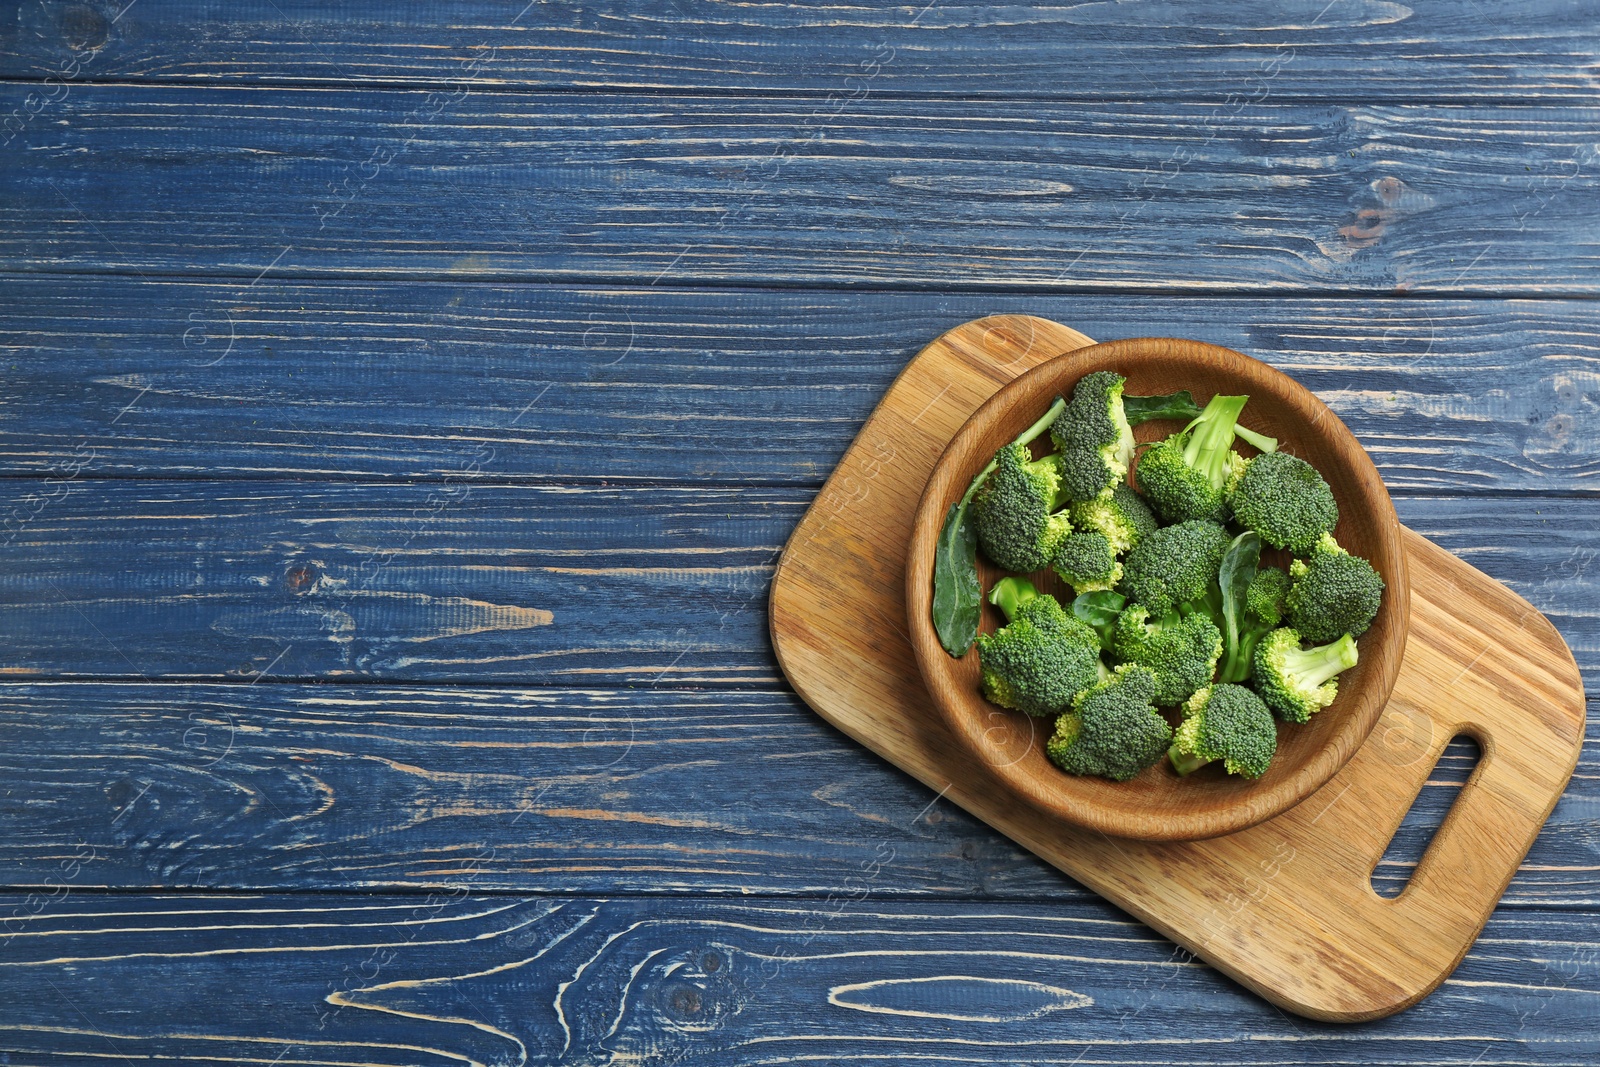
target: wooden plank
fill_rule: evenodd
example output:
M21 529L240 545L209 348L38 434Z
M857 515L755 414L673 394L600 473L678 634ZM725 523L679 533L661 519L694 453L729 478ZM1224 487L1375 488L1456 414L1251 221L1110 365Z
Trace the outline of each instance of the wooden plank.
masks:
M830 728L789 693L772 691L610 690L128 684L72 682L0 685L0 773L7 784L0 815L0 884L49 888L65 859L87 849L73 887L287 890L448 890L610 894L858 894L869 870L873 895L1072 902L1096 899L1088 891ZM1592 703L1589 743L1577 775L1505 896L1509 906L1578 908L1600 905L1594 810L1600 788L1600 731ZM1392 897L1460 789L1444 766L1425 783L1391 860L1379 866L1373 883ZM760 803L752 802L751 775L761 780Z
M0 76L35 77L78 71L77 77L195 82L382 83L473 88L603 88L809 91L842 95L881 92L1098 98L1332 98L1370 101L1527 98L1593 101L1591 59L1600 46L1596 24L1580 4L1550 0L1519 5L1511 34L1493 7L1462 0L1413 0L1409 3L1303 0L1265 6L1090 3L1033 7L955 0L910 5L744 4L698 0L643 0L529 5L521 0L472 0L444 6L389 2L349 9L303 0L217 7L190 0L141 0L137 5L25 5L0 27Z
M0 157L0 268L185 275L423 277L699 283L1124 290L1594 294L1596 111L1579 108L1151 103L976 102L868 97L836 113L817 98L541 95L83 85L41 108ZM0 115L28 104L29 84L0 84Z
M935 1063L1144 1065L1154 1063L1226 1064L1473 1063L1481 1067L1588 1065L1600 1054L1600 1018L1593 1009L1600 954L1592 917L1550 911L1498 916L1452 980L1421 1005L1378 1026L1341 1029L1291 1020L1106 906L1048 903L1026 906L884 902L869 888L859 898L802 903L470 896L109 896L74 892L11 924L0 961L0 1045L13 1063L107 1065L128 1061L404 1065L855 1062L874 1067ZM13 896L0 902L0 914L37 905Z
M0 481L0 539L7 575L0 596L9 627L3 671L14 677L75 677L462 682L517 684L771 684L779 678L764 636L768 584L778 552L813 494L786 488L649 487L100 480ZM1590 677L1600 668L1600 624L1591 609L1600 560L1592 542L1600 507L1595 499L1401 497L1400 519L1523 594L1558 624Z
M579 684L772 683L777 675L762 638L765 589L777 553L807 494L792 490L636 489L401 484L63 481L48 489L29 479L0 485L0 525L15 536L5 551L13 582L0 597L17 635L3 668L15 675L110 674L146 678L195 677L565 682Z
M1168 298L1153 317L1148 298L903 292L626 290L507 285L214 283L94 276L12 276L1 281L0 348L8 386L0 400L0 466L7 474L402 478L764 482L817 486L895 375L919 347L956 323L987 313L1042 313L1106 339L1155 332L1206 339L1267 359L1318 392L1366 444L1392 489L1452 492L1593 491L1600 471L1600 437L1593 432L1600 353L1600 308L1588 301ZM728 448L730 433L758 433L764 448Z

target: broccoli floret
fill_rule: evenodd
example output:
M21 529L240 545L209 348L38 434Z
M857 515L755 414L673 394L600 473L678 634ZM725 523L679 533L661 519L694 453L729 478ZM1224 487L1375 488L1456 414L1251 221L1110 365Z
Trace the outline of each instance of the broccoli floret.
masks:
M1282 570L1269 566L1258 571L1247 587L1245 604L1246 622L1261 628L1263 632L1277 626L1282 619L1285 608L1285 599L1290 586L1289 576Z
M1047 755L1056 765L1071 774L1096 775L1119 781L1127 780L1158 761L1169 746L1173 732L1151 703L1156 683L1154 672L1142 666L1127 664L1117 667L1110 678L1081 693L1073 702L1073 710L1058 717L1054 734L1045 747Z
M1091 500L1072 503L1069 510L1072 521L1078 530L1094 530L1105 536L1116 554L1123 555L1158 526L1155 516L1141 497L1123 481L1114 487L1110 496L1099 496Z
M1112 590L1123 575L1123 565L1116 557L1109 540L1099 531L1074 532L1062 540L1052 563L1052 568L1061 579L1071 585L1077 595L1089 592Z
M1124 561L1124 577L1119 589L1131 600L1145 605L1152 616L1164 616L1182 602L1197 600L1205 596L1216 578L1219 565L1231 539L1222 525L1206 520L1192 520L1156 530L1140 540Z
M1305 723L1315 713L1333 702L1337 694L1336 675L1357 664L1358 658L1355 641L1348 632L1330 643L1308 649L1301 649L1302 634L1289 626L1270 631L1257 645L1254 660L1254 679L1257 690L1267 705L1279 716L1287 721Z
M1259 570L1249 582L1237 626L1238 630L1235 645L1225 650L1225 656L1217 676L1222 682L1244 682L1250 677L1255 649L1263 636L1278 626L1283 619L1285 598L1289 587L1289 577L1282 569L1268 567Z
M1152 700L1159 705L1176 705L1210 683L1223 647L1222 635L1210 618L1201 611L1180 617L1176 612L1151 622L1146 607L1131 604L1119 617L1112 635L1111 652L1117 659L1147 667L1156 674L1156 687Z
M1199 417L1179 432L1151 446L1140 455L1136 470L1137 483L1156 513L1167 523L1199 519L1226 520L1228 513L1227 492L1243 462L1232 449L1237 420L1248 396L1213 396Z
M1024 572L1046 568L1062 538L1072 531L1069 515L1057 511L1060 465L1056 455L1032 461L1028 445L1011 443L998 450L995 467L972 501L974 525L979 545L994 563L1006 570Z
M996 585L990 599L1007 615L1008 623L993 634L977 637L982 694L993 703L1037 716L1056 715L1069 707L1074 696L1099 680L1099 639L1093 628L1069 616L1054 597L1037 593L1030 583L1019 579L1006 579Z
M1126 379L1112 371L1101 371L1086 375L1076 383L1071 400L1051 426L1051 435L1060 450L1062 491L1066 498L1075 501L1087 501L1110 493L1116 484L1126 479L1134 448L1134 436L1123 409L1122 396Z
M1186 775L1215 760L1222 760L1227 773L1254 779L1264 774L1276 750L1277 738L1276 724L1268 708L1256 694L1241 686L1223 683L1196 691L1184 706L1184 720L1176 730L1168 755L1177 773Z
M1102 648L1099 632L1091 625L1068 612L1055 597L1038 593L1032 583L1021 577L1006 577L997 582L990 592L989 601L1000 609L1008 620L1024 619L1048 634L1096 650Z
M1286 548L1298 556L1309 554L1321 536L1333 530L1338 518L1338 509L1329 485L1312 465L1301 458L1281 452L1268 452L1257 456L1246 463L1229 499L1234 515L1243 526L1254 531L1268 544L1278 548Z
M1289 567L1293 582L1286 599L1288 622L1308 641L1315 643L1331 642L1345 632L1356 638L1367 630L1379 610L1385 582L1369 562L1342 549L1330 535L1324 534L1316 544L1308 561L1297 560Z

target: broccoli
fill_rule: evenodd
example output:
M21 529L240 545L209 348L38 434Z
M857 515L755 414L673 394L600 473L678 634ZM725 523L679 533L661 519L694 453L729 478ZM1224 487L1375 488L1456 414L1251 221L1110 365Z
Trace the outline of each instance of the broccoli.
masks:
M1262 627L1263 632L1276 627L1282 619L1285 608L1285 600L1290 584L1288 575L1280 569L1270 567L1260 570L1248 585L1245 603L1245 613L1248 621Z
M1259 569L1247 586L1236 644L1228 649L1218 676L1220 682L1245 682L1251 675L1254 652L1260 638L1278 626L1283 618L1285 597L1289 587L1289 577L1283 570L1272 567Z
M1233 539L1219 566L1215 619L1224 636L1224 657L1216 678L1221 682L1237 683L1249 678L1254 648L1260 637L1278 625L1283 615L1283 601L1288 585L1287 574L1274 568L1259 569L1261 538L1255 531L1247 530Z
M1199 519L1225 520L1228 514L1226 494L1243 462L1232 449L1237 420L1248 396L1214 396L1200 414L1182 430L1148 448L1140 456L1136 470L1137 483L1156 513L1168 523Z
M1254 656L1254 679L1257 690L1267 705L1279 716L1287 721L1305 723L1315 713L1332 703L1337 694L1336 675L1357 664L1358 657L1354 638L1348 633L1325 645L1301 650L1302 634L1288 626L1271 631L1259 641Z
M1091 500L1072 503L1069 510L1072 522L1078 529L1097 531L1105 536L1113 549L1119 556L1129 551L1140 539L1156 529L1158 524L1145 501L1127 483L1118 483L1109 496L1099 496Z
M1061 541L1051 565L1058 576L1073 587L1075 594L1112 590L1123 574L1123 564L1118 561L1111 545L1105 535L1097 531L1071 533Z
M1077 382L1070 401L1051 426L1051 435L1060 450L1062 492L1067 499L1080 502L1111 494L1116 484L1126 479L1134 448L1134 436L1123 409L1122 396L1126 379L1112 371L1100 371L1086 375Z
M1045 751L1051 761L1069 773L1100 776L1123 782L1158 761L1168 748L1173 732L1151 703L1156 684L1155 673L1142 666L1127 664L1117 667L1110 678L1079 694L1073 703L1073 710L1060 716Z
M1241 525L1256 532L1268 544L1278 548L1286 548L1298 556L1309 554L1321 536L1333 530L1338 518L1338 509L1329 485L1312 465L1301 458L1281 452L1265 452L1246 463L1229 499L1234 514Z
M1069 516L1064 512L1057 512L1060 463L1055 455L1032 461L1028 445L1013 443L1000 448L993 471L973 499L974 526L979 545L990 559L1005 570L1025 572L1046 568L1062 538L1072 531Z
M1277 730L1272 714L1256 694L1239 685L1223 683L1196 691L1183 707L1184 719L1175 732L1167 755L1178 774L1186 775L1215 760L1222 760L1227 773L1254 779L1264 774L1276 750Z
M1090 624L1068 613L1055 597L1039 593L1029 580L1018 577L1006 577L995 583L989 597L990 603L1000 608L1008 620L1024 619L1048 634L1098 650L1101 646L1099 632Z
M1288 621L1308 642L1329 643L1345 632L1356 638L1366 631L1378 612L1386 583L1367 560L1347 552L1327 533L1315 544L1309 561L1296 560L1289 569L1293 582L1286 599Z
M1206 520L1190 520L1154 531L1139 541L1124 560L1124 575L1119 589L1133 601L1145 605L1152 616L1163 616L1183 602L1197 600L1205 596L1216 577L1221 560L1231 540L1223 525Z
M993 634L977 637L982 693L993 703L1037 716L1050 716L1064 711L1077 693L1099 681L1099 641L1094 629L1067 614L1053 596L1038 594L1031 584L1019 579L1007 579L997 583L990 599L1005 613L1008 623Z
M1130 605L1118 618L1111 638L1111 652L1116 659L1146 667L1154 672L1157 680L1152 702L1162 706L1179 704L1195 692L1209 684L1223 648L1222 635L1207 614L1198 611L1181 617L1175 612L1151 622L1147 610L1143 605Z

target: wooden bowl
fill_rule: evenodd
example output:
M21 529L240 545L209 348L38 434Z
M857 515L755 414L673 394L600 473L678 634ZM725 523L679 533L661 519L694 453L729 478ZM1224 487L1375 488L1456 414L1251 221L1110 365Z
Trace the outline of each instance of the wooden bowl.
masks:
M1001 783L1044 813L1114 836L1167 841L1202 839L1241 830L1291 808L1329 780L1365 740L1386 704L1401 663L1407 631L1409 595L1399 523L1379 473L1361 445L1334 413L1305 388L1268 365L1228 349L1189 340L1153 338L1116 341L1085 347L1044 363L1012 381L978 409L951 441L932 472L914 520L906 568L909 632L926 686L954 734ZM1108 368L1126 376L1128 395L1158 395L1189 388L1201 406L1215 393L1250 395L1240 424L1280 439L1280 448L1310 461L1330 483L1341 513L1334 535L1349 551L1369 559L1387 584L1378 617L1358 640L1359 664L1339 676L1339 697L1305 724L1279 724L1278 750L1266 775L1254 781L1227 774L1215 763L1181 779L1164 759L1126 783L1068 775L1049 762L1043 750L1054 723L995 706L980 696L977 648L956 660L943 650L931 621L931 581L936 542L947 511L996 451L1032 423L1085 374ZM1136 428L1139 441L1160 439L1182 426L1158 420ZM1030 578L1069 605L1072 591L1047 571ZM985 593L1002 573L979 554L979 571ZM981 629L989 633L1005 620L986 601ZM1240 441L1241 454L1254 453Z

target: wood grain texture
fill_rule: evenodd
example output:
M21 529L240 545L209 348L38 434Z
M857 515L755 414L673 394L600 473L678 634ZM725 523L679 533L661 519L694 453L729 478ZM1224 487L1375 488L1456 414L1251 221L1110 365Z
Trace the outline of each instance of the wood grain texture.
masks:
M1112 338L1150 331L1208 340L1270 361L1315 391L1357 433L1394 491L1593 493L1600 465L1600 306L1588 301L1429 301L1382 299L1245 299L987 295L893 292L608 289L480 284L199 282L96 276L7 276L0 305L0 468L5 474L437 479L470 482L516 479L819 484L905 361L933 335L982 314L1030 312L1080 324L1091 336ZM758 432L767 448L728 449L729 433Z
M816 493L794 488L543 486L442 482L431 484L61 478L0 480L0 537L9 569L0 585L0 608L12 624L0 660L0 677L175 679L463 682L492 684L772 686L780 677L765 638L767 587L785 541ZM1600 561L1593 539L1600 499L1401 497L1396 502L1402 521L1508 584L1557 622L1591 678L1600 677L1600 625L1593 608Z
M887 449L902 460L901 473L932 469L935 456L982 402L1009 379L1081 342L1081 335L1043 319L1017 317L977 320L930 344L896 380L787 546L772 591L772 635L787 677L813 708L869 747L1215 965L1272 1002L1309 1017L1338 1021L1375 1019L1411 1006L1442 982L1466 952L1561 794L1578 759L1585 724L1582 682L1560 635L1532 606L1449 554L1407 531L1412 615L1406 658L1378 730L1323 790L1281 816L1227 837L1172 845L1119 840L1045 819L1026 798L1004 787L928 713L928 699L903 636L906 532L920 494L906 485L915 478L880 479ZM1382 902L1371 892L1370 873L1447 741L1462 731L1480 740L1487 754L1399 898ZM886 620L881 640L854 644L848 639L865 616ZM1514 660L1490 656L1514 638L1521 654Z
M907 776L863 754L857 744L814 716L792 694L774 691L503 689L440 687L138 684L73 682L0 685L0 877L6 884L47 888L60 879L61 863L88 850L72 883L76 889L471 890L541 893L780 895L797 899L797 909L827 909L827 895L860 893L868 870L874 896L1076 902L1099 898ZM1592 728L1578 773L1507 892L1501 906L1582 909L1600 904L1599 726ZM1430 776L1373 884L1395 896L1460 789L1461 772L1443 766ZM762 780L760 803L751 802L750 769Z
M1600 956L1588 917L1548 911L1497 916L1454 977L1415 1010L1358 1031L1289 1018L1104 904L907 903L880 900L867 892L809 911L791 903L438 895L335 897L324 895L64 895L46 903L19 894L0 899L7 935L0 945L0 1046L13 1062L39 1065L214 1062L415 1067L620 1064L859 1063L874 1066L974 1063L1033 1065L1170 1063L1179 1044L1185 1064L1338 1067L1364 1057L1376 1062L1585 1067L1600 1053L1600 1026L1593 1008Z
M0 76L40 77L81 66L82 77L193 82L397 83L491 91L521 88L795 90L848 95L865 91L973 96L1259 99L1261 95L1371 100L1527 99L1592 101L1600 36L1580 4L1551 0L1517 5L1515 34L1507 34L1497 7L1458 0L1343 0L1329 8L1323 0L1257 5L1088 3L1033 6L943 0L930 4L752 4L701 0L622 0L553 4L484 0L448 4L376 3L355 10L303 0L218 7L191 0L141 0L124 13L110 2L79 4L21 3L16 18L0 23Z
M866 99L840 111L809 97L584 96L81 85L47 105L0 155L0 269L295 278L313 276L717 284L896 285L930 290L1019 287L1037 290L1595 294L1596 110L1445 106L1125 104ZM0 84L0 114L27 105L29 85Z

